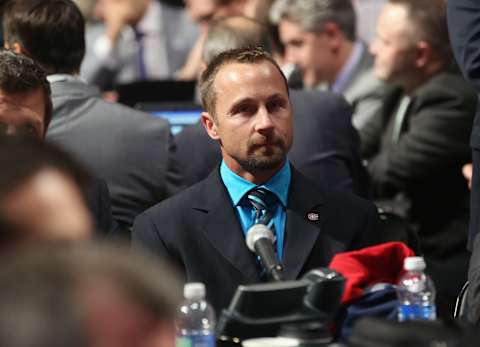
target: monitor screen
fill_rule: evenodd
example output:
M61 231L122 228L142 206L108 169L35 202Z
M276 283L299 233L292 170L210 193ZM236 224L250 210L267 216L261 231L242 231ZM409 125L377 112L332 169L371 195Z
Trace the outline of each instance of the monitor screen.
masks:
M172 111L164 110L166 111L155 111L151 112L154 116L163 118L169 121L172 134L175 135L179 133L185 126L196 123L200 118L201 110L183 110L185 111L178 110Z
M170 128L173 135L177 134L186 126L196 123L200 118L202 108L200 105L189 103L141 103L136 105L136 108L148 112L154 116L166 119L170 124Z

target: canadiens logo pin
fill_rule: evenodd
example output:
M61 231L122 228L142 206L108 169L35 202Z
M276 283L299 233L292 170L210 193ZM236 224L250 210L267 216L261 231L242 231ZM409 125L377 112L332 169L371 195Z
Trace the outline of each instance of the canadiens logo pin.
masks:
M307 219L311 221L318 221L319 219L319 214L315 212L309 212L307 215Z

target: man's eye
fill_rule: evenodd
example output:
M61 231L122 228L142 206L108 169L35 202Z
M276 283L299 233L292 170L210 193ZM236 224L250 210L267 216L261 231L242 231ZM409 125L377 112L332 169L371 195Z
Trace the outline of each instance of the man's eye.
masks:
M249 114L254 114L256 111L256 107L255 105L251 105L245 104L247 105L241 105L236 108L235 107L234 113Z
M285 102L282 100L272 100L267 103L267 108L269 112L274 112L281 108L282 108L285 106Z

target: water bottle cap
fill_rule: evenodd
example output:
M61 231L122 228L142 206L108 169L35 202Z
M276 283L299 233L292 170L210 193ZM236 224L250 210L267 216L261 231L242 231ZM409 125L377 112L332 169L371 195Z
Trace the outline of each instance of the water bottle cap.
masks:
M404 261L404 269L408 271L417 270L424 270L426 267L425 261L424 261L423 257L406 257Z
M205 297L206 291L205 286L203 283L197 282L195 283L189 283L185 284L184 289L184 297L187 299L202 299Z

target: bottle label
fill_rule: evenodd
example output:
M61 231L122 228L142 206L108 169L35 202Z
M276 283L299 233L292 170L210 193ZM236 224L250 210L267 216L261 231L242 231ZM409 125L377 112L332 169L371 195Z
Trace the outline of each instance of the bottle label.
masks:
M404 305L399 305L398 310L398 320L401 322L411 320L436 320L436 309L434 305L402 304Z
M201 334L191 334L187 335L177 336L175 346L178 347L215 347L215 334L209 334L205 335Z

